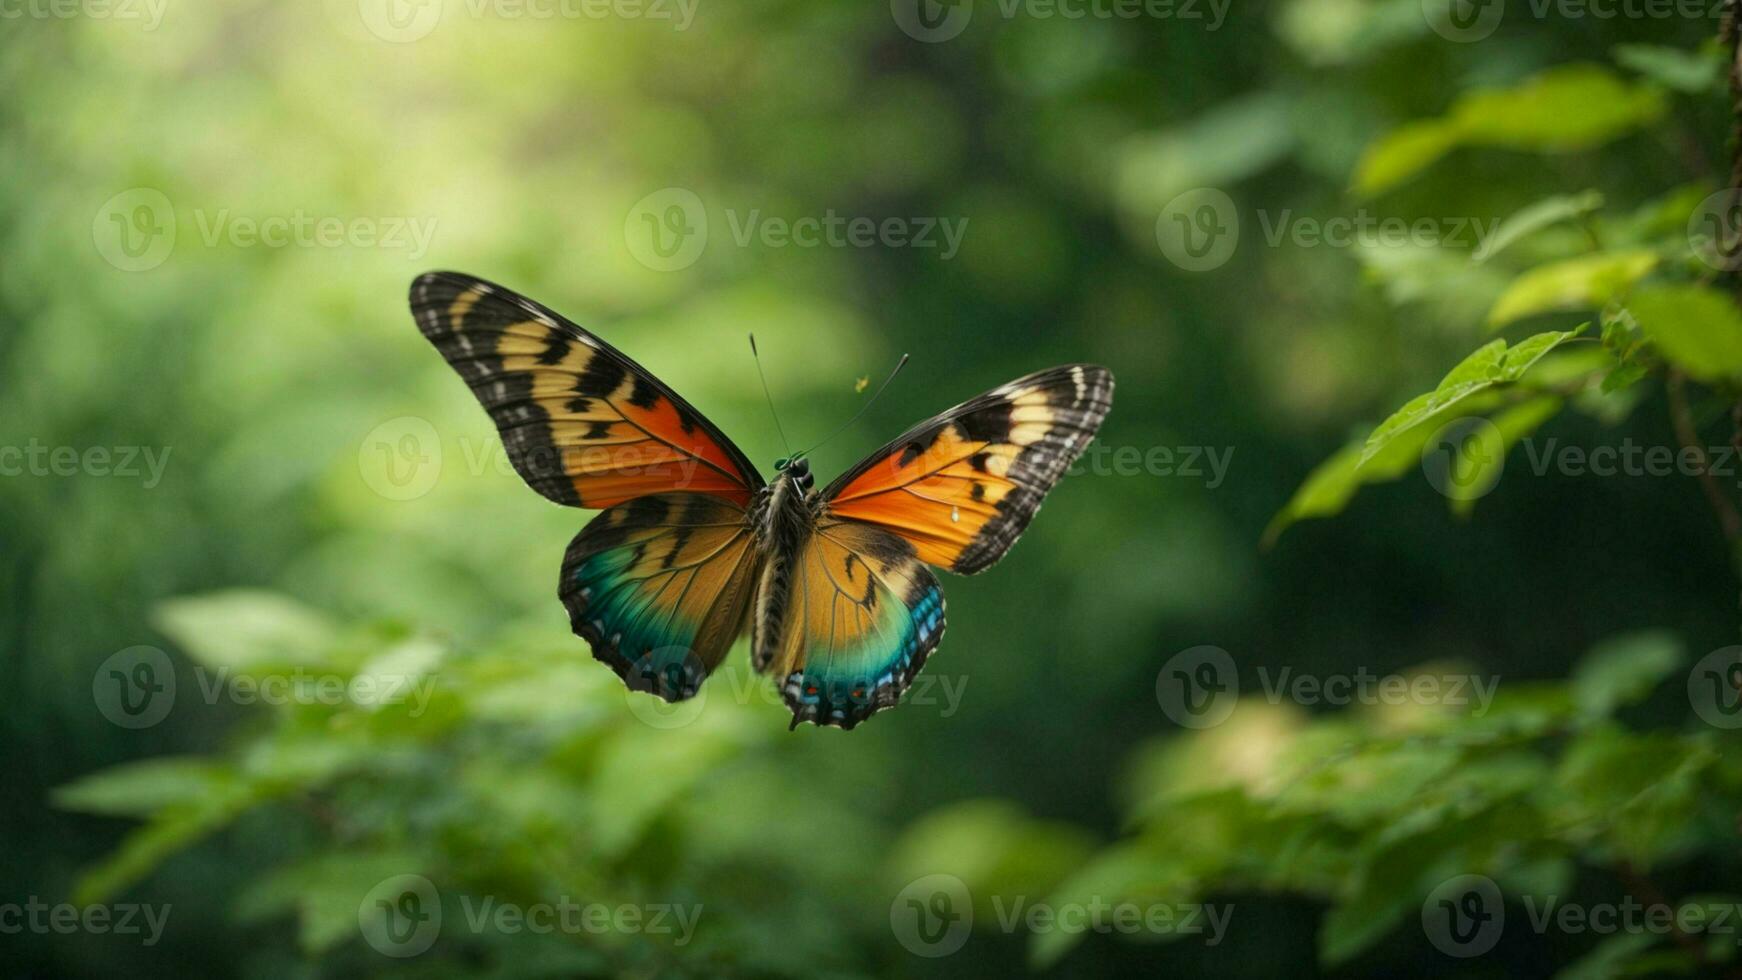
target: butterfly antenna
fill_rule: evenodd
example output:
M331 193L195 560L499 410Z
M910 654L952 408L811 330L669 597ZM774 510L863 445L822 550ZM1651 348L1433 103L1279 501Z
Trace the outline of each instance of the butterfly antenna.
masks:
M791 454L790 445L784 433L760 361L759 355L753 333L750 333L749 340L753 357L764 394L769 408L784 447L790 457Z
M815 449L844 432L859 420L896 377L909 360L909 355L904 353L889 375L872 396L861 406L860 410L845 423L827 437L805 450L801 451L800 456L807 455Z

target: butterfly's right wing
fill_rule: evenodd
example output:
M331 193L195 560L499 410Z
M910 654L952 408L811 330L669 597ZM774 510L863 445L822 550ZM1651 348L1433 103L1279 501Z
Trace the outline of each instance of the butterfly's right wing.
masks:
M1042 371L1012 381L917 425L845 473L822 492L831 516L878 526L913 543L921 560L959 574L978 574L1002 558L1032 520L1043 500L1091 441L1111 406L1113 379L1106 367L1075 363Z
M718 497L699 493L669 493L636 498L603 511L570 543L563 565L558 595L569 611L573 630L589 642L595 658L609 665L631 689L652 693L670 702L689 698L724 657L743 630L758 564L753 531L742 508Z
M944 632L944 600L937 578L917 557L914 545L893 533L858 521L820 520L808 539L772 553L763 569L752 620L752 662L757 670L773 675L796 724L801 721L850 729L879 710L897 704Z

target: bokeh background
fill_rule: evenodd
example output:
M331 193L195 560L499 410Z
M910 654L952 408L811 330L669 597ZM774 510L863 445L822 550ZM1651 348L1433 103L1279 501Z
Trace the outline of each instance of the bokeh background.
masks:
M586 6L492 1L121 2L12 7L0 30L0 444L35 454L0 480L1 902L145 903L170 910L160 941L79 928L0 934L0 961L12 975L944 975L1134 971L1223 975L1551 972L1590 956L1658 956L1661 969L1721 970L1733 940L1700 955L1661 935L1619 951L1601 935L1509 926L1492 953L1461 960L1438 949L1418 919L1434 883L1464 871L1498 878L1517 924L1519 894L1554 893L1588 903L1723 893L1737 882L1734 745L1689 709L1688 666L1736 638L1736 589L1723 536L1694 479L1508 472L1471 515L1456 515L1418 470L1361 491L1343 514L1264 534L1309 472L1487 339L1482 316L1514 275L1583 235L1567 227L1478 265L1454 221L1496 222L1547 196L1598 190L1618 223L1655 206L1668 239L1729 170L1714 13L1605 17L1513 2L1490 34L1459 40L1418 0L1239 0L1067 18L1048 5L758 2ZM951 626L914 700L851 732L798 730L737 651L701 704L673 711L623 689L569 632L552 589L564 546L589 515L548 505L508 471L488 419L415 329L404 302L413 275L453 268L506 283L568 314L655 370L765 466L782 454L744 339L753 330L793 441L813 442L856 410L902 351L914 360L860 425L814 454L822 481L914 421L1029 370L1074 360L1108 364L1119 379L1099 458L1062 484L1013 554L986 576L946 581ZM1560 146L1473 145L1385 188L1356 186L1363 152L1395 128L1575 62L1651 102L1638 118ZM1251 696L1281 667L1320 678L1423 670L1494 676L1535 721L1470 748L1461 711L1430 703L1380 709ZM1084 897L1232 907L1225 936L1071 933L1000 925L1000 908ZM477 901L530 905L578 902L700 905L690 941L633 931L543 935L466 926ZM1204 644L1228 651L1245 694L1225 724L1194 730L1164 708L1169 658ZM446 923L427 950L394 957L359 922L376 889L403 874L432 882ZM1662 388L1647 380L1619 411L1562 414L1538 433L1578 445L1674 444ZM960 242L801 246L742 229L831 215L953 224ZM1238 244L1196 271L1169 257L1170 202L1199 187L1227 195ZM964 883L977 914L951 956L916 956L905 900L933 898L936 873ZM249 703L247 682L410 678L421 696L406 703ZM1265 230L1362 215L1427 221L1446 242L1307 244ZM1157 448L1221 456L1223 476L1148 463ZM142 717L117 683L175 683ZM1587 728L1611 742L1568 760ZM1721 405L1696 420L1726 443Z

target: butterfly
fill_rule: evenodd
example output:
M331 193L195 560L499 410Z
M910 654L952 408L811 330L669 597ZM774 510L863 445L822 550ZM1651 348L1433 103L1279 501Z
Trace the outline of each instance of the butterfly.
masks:
M793 721L849 729L899 700L942 637L945 622L942 589L928 565L968 576L997 563L1027 526L1046 495L1090 442L1110 407L1114 380L1104 367L1078 363L1036 372L988 391L913 427L818 491L803 453L779 461L771 484L715 425L645 369L604 341L535 301L480 278L434 271L413 280L409 303L419 329L464 380L497 426L510 462L533 490L562 505L601 510L568 544L557 590L575 631L629 687L673 702L691 697L748 629L753 668L775 679Z

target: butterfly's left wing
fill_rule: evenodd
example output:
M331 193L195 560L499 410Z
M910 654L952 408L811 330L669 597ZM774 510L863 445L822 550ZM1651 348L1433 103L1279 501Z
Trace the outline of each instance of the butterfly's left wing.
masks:
M420 329L464 380L498 427L509 460L532 489L561 504L601 510L646 495L678 491L708 494L746 508L763 480L741 451L716 427L656 377L603 340L537 302L504 287L458 272L433 272L419 276L411 286L410 305Z
M998 562L1025 529L1045 497L1089 443L1110 408L1114 380L1107 368L1081 363L1044 370L1010 382L917 425L835 480L822 494L831 516L881 527L912 543L920 560L960 574L975 574Z

